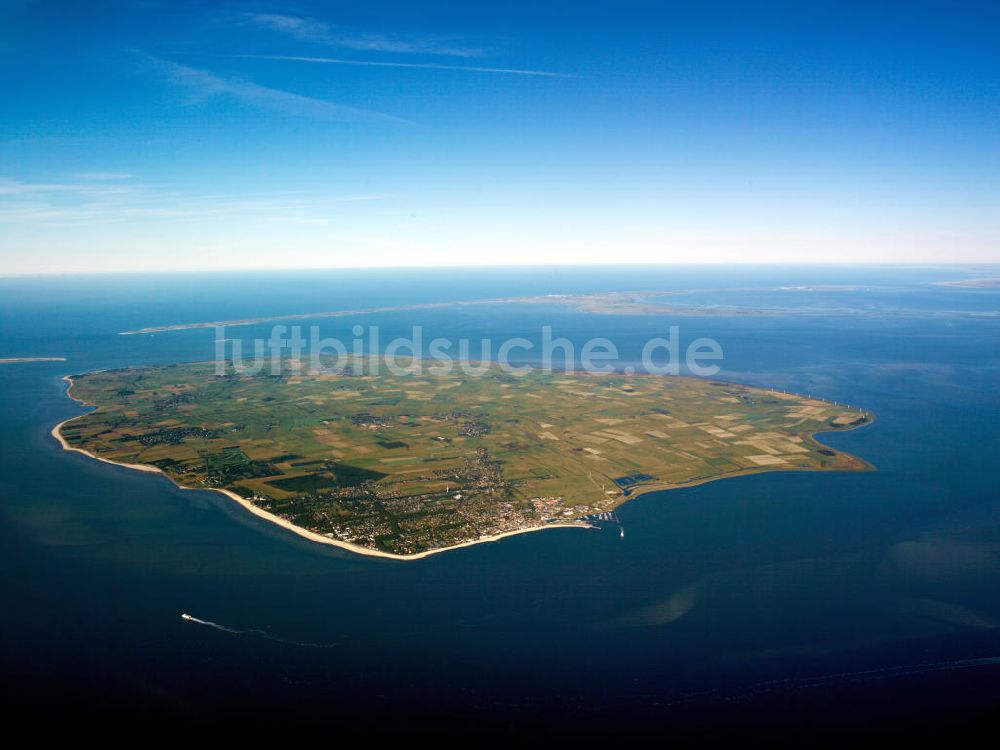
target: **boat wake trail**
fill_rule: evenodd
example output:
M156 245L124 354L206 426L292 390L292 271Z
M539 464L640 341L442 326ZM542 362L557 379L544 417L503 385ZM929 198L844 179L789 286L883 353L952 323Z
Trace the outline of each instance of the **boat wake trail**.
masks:
M241 629L229 627L215 622L201 619L183 612L180 617L184 621L214 629L226 633L239 636L252 636L279 643L298 647L326 649L339 647L340 643L317 643L297 641L279 637L259 629Z

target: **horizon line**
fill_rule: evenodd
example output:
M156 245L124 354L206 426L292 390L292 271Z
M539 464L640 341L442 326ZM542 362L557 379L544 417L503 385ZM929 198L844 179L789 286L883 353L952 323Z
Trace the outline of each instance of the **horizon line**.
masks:
M86 271L52 271L0 272L0 279L51 277L166 275L283 273L319 271L404 271L521 269L534 270L545 268L629 268L714 267L862 267L929 268L981 267L1000 268L1000 259L993 261L812 261L677 261L656 263L642 262L594 263L483 264L425 265L391 265L285 266L242 268L133 269Z

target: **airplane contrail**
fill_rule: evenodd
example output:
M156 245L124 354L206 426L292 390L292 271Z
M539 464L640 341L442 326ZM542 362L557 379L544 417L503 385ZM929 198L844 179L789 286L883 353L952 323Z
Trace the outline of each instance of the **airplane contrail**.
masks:
M541 70L457 65L434 63L419 63L361 60L339 58L279 55L240 54L232 57L247 59L300 62L372 67L402 68L453 71L515 75L557 78L578 78L575 75Z

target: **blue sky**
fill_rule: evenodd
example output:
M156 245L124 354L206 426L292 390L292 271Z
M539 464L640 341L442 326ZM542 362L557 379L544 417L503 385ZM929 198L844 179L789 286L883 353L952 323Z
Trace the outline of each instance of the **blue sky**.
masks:
M0 273L305 267L597 263L1000 261L1000 3L568 2L66 2L4 1L0 7Z

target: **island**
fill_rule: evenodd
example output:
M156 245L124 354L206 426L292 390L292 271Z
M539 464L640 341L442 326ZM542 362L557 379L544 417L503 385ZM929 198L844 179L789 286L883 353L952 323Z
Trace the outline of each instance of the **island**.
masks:
M32 363L37 362L61 362L66 361L66 357L11 357L7 358L0 358L0 364Z
M987 277L985 278L971 278L958 280L935 282L935 285L962 288L988 290L993 290L1000 289L1000 278L996 277Z
M514 534L565 526L590 527L602 520L615 520L617 506L644 493L766 471L865 471L873 468L862 459L824 446L813 437L815 433L850 429L873 421L869 412L816 398L722 381L677 376L567 373L532 370L515 375L494 364L480 364L480 373L455 372L431 375L412 365L409 371L358 375L349 367L340 372L307 373L294 361L286 361L277 372L247 376L230 369L218 374L214 362L151 366L89 373L68 378L70 396L95 408L52 429L62 446L108 462L163 473L181 487L220 491L255 514L310 539L367 554L406 560Z
M300 322L318 319L349 317L384 313L409 312L479 306L508 305L556 305L587 313L613 315L665 315L726 316L741 315L770 316L783 314L788 311L751 308L736 308L699 305L670 305L664 300L686 293L679 291L650 291L642 292L613 291L581 294L553 294L519 297L477 299L354 309L343 309L236 319L205 321L154 326L120 332L124 336L164 333L196 329L245 326L266 323Z
M709 317L859 316L871 315L872 311L865 307L758 307L742 305L717 305L685 300L685 295L700 292L766 291L771 292L813 292L858 291L858 286L829 284L770 287L756 287L703 290L694 289L665 291L615 291L569 294L550 294L530 296L463 300L351 309L345 309L271 315L259 317L177 323L144 327L120 332L122 336L145 335L200 329L236 327L274 323L298 324L322 319L354 317L387 313L410 312L506 305L553 305L586 314L632 316ZM879 315L904 318L932 315L984 318L997 318L997 311L915 311L899 308L879 310ZM941 285L988 289L996 289L997 279L981 279L958 282L935 282Z

